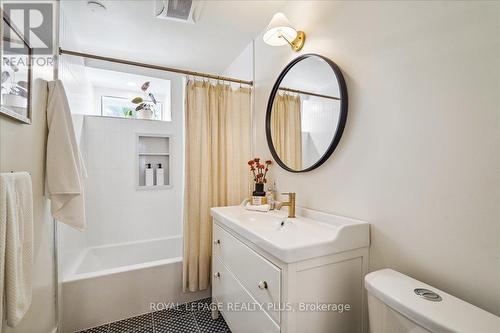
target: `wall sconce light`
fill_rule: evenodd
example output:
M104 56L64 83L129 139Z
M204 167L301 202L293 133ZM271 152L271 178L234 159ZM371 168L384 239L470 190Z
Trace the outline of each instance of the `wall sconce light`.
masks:
M266 31L263 37L264 42L272 46L281 46L289 44L293 50L297 52L297 51L301 50L305 42L305 33L302 31L297 31L291 24L287 18L284 14L279 12L274 15L266 29Z

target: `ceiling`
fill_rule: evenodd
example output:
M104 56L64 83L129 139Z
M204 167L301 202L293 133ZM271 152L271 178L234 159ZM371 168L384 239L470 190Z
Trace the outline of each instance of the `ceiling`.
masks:
M156 18L154 14L154 2L149 0L101 0L106 7L107 11L92 13L87 6L87 0L61 0L61 8L66 21L76 38L81 51L83 52L166 66L218 74L222 73L243 50L248 43L266 27L274 13L282 6L285 1L259 0L236 1L232 0L210 0L203 3L202 10L196 24L192 24ZM64 48L74 44L63 40L60 45Z
M92 86L99 88L111 89L115 90L132 92L139 95L142 94L141 87L143 83L149 81L150 85L148 92L152 93L156 96L165 95L166 91L170 89L170 82L167 80L122 72L91 67L86 67L86 74L88 79Z

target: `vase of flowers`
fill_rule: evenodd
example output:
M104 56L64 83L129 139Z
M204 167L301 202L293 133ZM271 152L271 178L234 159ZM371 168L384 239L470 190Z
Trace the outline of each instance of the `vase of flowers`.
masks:
M267 160L264 164L260 163L260 158L257 157L247 162L252 173L255 186L253 193L253 197L252 204L264 204L266 195L264 188L264 184L267 183L267 174L269 170L269 166L272 164L271 160Z

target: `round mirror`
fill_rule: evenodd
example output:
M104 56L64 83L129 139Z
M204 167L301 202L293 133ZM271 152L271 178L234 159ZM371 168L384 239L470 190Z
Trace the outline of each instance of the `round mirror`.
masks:
M322 56L314 54L305 54L295 59L282 71L273 87L268 103L266 117L266 136L271 153L278 164L285 169L292 172L305 172L315 169L325 162L333 152L340 141L347 117L347 110L348 102L346 85L339 67L331 60Z

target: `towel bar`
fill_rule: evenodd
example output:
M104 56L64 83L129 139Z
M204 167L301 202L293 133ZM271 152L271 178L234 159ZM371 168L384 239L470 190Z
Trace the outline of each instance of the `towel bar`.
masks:
M10 173L14 173L15 172L11 170ZM31 172L29 172L27 173L31 175Z

